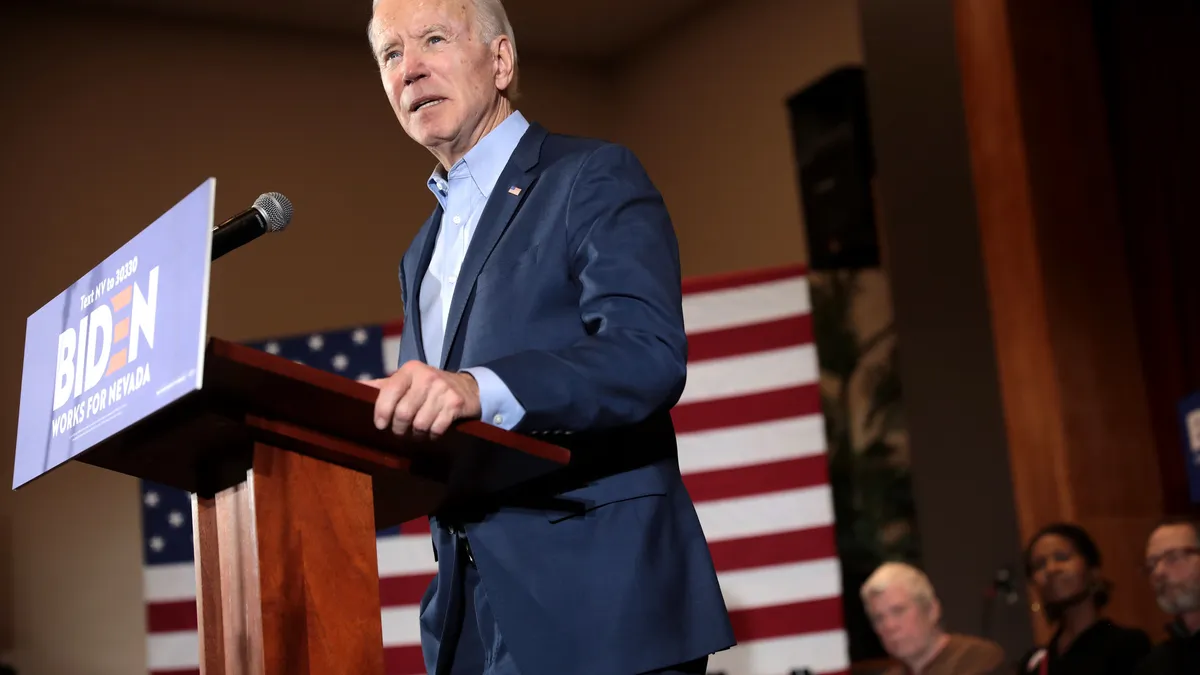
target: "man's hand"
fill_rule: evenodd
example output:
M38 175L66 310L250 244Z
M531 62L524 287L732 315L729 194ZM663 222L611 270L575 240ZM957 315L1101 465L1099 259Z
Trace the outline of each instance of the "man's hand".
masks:
M390 426L395 434L439 438L455 420L477 418L482 414L478 385L470 374L448 372L417 361L408 361L389 377L365 382L379 390L375 408L375 424L380 431Z

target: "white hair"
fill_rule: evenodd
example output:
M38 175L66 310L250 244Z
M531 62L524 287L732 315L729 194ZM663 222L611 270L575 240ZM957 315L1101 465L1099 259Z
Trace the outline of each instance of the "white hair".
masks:
M894 587L900 587L907 591L912 599L924 608L932 607L937 598L932 585L926 574L910 564L895 562L887 562L878 567L862 586L860 593L864 605L875 597Z
M507 37L511 47L513 58L513 80L510 88L515 89L517 74L517 49L514 31L501 0L470 0L474 6L476 27L480 40L486 44L490 44L494 40L502 35ZM368 38L374 50L373 30L373 18L368 24ZM372 14L378 6L380 0L372 0Z

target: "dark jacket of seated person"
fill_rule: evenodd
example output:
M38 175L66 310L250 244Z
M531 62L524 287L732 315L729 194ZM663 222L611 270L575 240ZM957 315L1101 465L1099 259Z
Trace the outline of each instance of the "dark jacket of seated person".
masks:
M1169 639L1155 647L1137 669L1137 675L1192 675L1200 673L1200 524L1195 521L1169 519L1155 528L1147 541L1145 567L1159 607L1176 620L1168 627Z
M1065 648L1059 646L1061 632L1057 633L1047 647L1032 650L1021 660L1017 673L1041 675L1131 675L1137 663L1150 651L1151 641L1143 631L1122 627L1106 619L1100 619L1080 632Z
M1189 633L1182 623L1178 622L1169 627L1170 637L1164 642L1155 646L1151 651L1139 664L1135 671L1135 675L1188 675L1200 673L1200 631Z
M1017 673L1041 675L1132 675L1137 664L1150 650L1151 642L1147 634L1141 630L1119 626L1100 615L1108 600L1108 585L1100 573L1101 556L1097 546L1085 530L1073 524L1057 523L1046 527L1033 537L1025 555L1026 574L1039 599L1046 618L1056 630L1048 645L1031 650L1017 663Z

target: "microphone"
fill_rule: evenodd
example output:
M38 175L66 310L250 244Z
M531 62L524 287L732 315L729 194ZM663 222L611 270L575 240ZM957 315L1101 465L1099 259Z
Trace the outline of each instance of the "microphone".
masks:
M277 192L268 192L259 196L252 206L213 228L211 260L216 260L227 253L267 233L282 230L289 224L293 214L293 205L287 197Z

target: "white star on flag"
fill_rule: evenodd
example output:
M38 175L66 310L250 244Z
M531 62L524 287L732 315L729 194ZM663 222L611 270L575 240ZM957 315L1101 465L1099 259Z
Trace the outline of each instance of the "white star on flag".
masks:
M369 337L368 332L362 328L355 329L352 334L352 341L357 345L362 345L366 343Z
M153 491L149 491L145 494L144 501L148 507L153 508L157 506L159 502L159 495Z
M183 516L179 511L174 510L169 513L168 521L171 526L177 528L183 525L185 520Z
M314 334L309 338L308 343L309 348L313 351L320 351L324 345L324 338L318 334Z
M150 539L149 545L152 550L156 552L161 552L165 546L165 543L162 537L158 536L155 536Z
M335 370L339 371L343 371L349 366L349 360L347 356L339 353L333 357L332 364Z
M280 345L276 342L272 341L267 343L264 347L264 351L270 354L274 355L278 355L280 350Z

